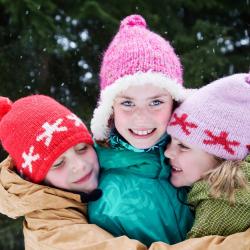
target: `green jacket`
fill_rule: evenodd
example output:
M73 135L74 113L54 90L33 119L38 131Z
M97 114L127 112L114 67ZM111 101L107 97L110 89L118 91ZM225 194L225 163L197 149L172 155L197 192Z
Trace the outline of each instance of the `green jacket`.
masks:
M218 198L212 198L209 194L209 188L207 182L203 181L198 181L200 182L195 183L193 187L188 195L188 202L195 207L195 221L193 226L191 230L188 234L188 238L200 237L208 235L218 235L225 236L244 231L250 228L250 190L240 190L236 191L235 198L235 205L231 206L226 198L222 197ZM250 163L246 163L246 165L242 169L248 180L249 186L250 188Z
M97 152L102 170L99 185L103 192L103 196L98 201L89 203L89 216L90 222L96 224L110 232L115 236L126 235L131 238L139 240L149 246L152 242L161 241L172 244L184 240L193 223L193 215L188 207L179 201L177 197L177 190L169 183L168 178L170 173L170 169L164 162L164 153L165 144L154 148L148 152L135 152L119 145L122 147L110 148L105 148L97 147ZM179 195L185 202L186 191L181 189Z

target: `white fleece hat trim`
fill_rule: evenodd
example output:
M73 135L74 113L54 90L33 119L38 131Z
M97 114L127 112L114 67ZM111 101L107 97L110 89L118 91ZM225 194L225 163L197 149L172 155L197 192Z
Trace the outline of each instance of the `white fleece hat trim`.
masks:
M150 84L167 90L171 95L174 100L181 102L186 99L186 97L192 93L192 91L186 89L179 83L175 80L171 79L167 77L161 73L157 73L149 71L145 73L139 71L133 75L127 75L123 77L118 79L112 84L106 87L101 93L97 108L94 110L93 117L91 121L91 130L93 134L93 138L96 140L104 140L108 138L110 133L110 129L108 126L109 119L113 112L112 106L115 99L118 94L131 86L141 86L146 84Z

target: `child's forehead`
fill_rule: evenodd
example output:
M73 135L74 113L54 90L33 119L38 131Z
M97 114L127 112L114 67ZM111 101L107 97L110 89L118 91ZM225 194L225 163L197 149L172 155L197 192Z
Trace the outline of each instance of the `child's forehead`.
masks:
M144 98L151 98L163 96L169 96L171 97L170 93L166 89L152 85L153 84L146 84L142 86L136 86L138 85L128 87L127 89L123 90L117 94L116 98L120 98L118 97L125 98L135 99Z

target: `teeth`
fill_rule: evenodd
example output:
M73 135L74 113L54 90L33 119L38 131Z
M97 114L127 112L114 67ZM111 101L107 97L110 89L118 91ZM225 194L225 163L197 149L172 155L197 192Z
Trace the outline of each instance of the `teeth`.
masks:
M145 135L150 134L153 130L154 129L148 130L142 130L144 131L140 130L133 130L131 129L134 134L141 135Z
M171 166L173 167L171 168L175 171L181 172L182 170L182 169Z

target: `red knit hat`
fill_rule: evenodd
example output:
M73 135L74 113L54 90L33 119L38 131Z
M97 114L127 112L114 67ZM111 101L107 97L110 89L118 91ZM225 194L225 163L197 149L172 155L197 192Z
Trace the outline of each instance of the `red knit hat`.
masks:
M50 97L41 95L34 95L19 99L12 104L8 98L0 97L0 139L4 149L8 152L15 162L18 171L35 183L39 183L46 177L47 173L55 160L63 153L71 147L82 142L93 145L93 141L86 127L78 117L65 107L60 104Z

